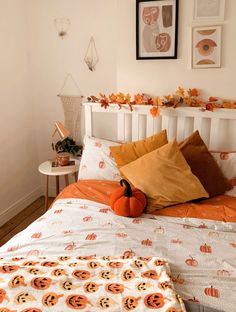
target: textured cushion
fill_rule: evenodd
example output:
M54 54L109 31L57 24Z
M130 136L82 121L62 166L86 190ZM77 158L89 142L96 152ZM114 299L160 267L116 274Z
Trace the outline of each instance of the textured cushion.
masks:
M201 138L199 133L200 132L196 131L189 137L179 144L179 146L184 157L191 168L194 175L196 175L204 187L211 197L222 194L231 189L232 187L229 181L226 179L218 165Z
M112 145L118 145L120 144L115 142L94 138L95 137L84 136L84 147L80 165L79 174L79 180L91 180L89 179L98 180L111 180L118 181L121 179L119 171L113 158L110 151L109 146Z
M149 198L149 203L147 211L149 213L159 208L189 201L197 198L208 197L207 193L196 176L193 175L189 166L183 156L175 140L159 148L120 168L122 174L123 174L130 180L133 185L143 191Z
M233 188L225 194L236 197L236 152L231 152L233 153L227 152L229 153L223 152L212 152L212 154L217 162L217 163L221 169L226 178L229 179L230 182Z
M154 150L168 143L166 130L163 130L163 131L159 133L147 138L143 140L133 142L125 144L123 144L119 146L111 146L110 149L118 167L119 168L125 165Z

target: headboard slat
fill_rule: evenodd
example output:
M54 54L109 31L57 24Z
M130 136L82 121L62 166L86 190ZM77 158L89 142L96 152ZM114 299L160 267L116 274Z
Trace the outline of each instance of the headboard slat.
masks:
M124 112L119 112L117 115L117 137L118 141L125 141L125 116Z
M139 114L135 112L133 112L132 115L132 141L136 141L139 140Z
M177 141L182 141L184 139L185 131L185 122L186 118L184 117L179 117L177 120Z
M198 130L201 135L202 129L202 118L200 117L194 117L193 131L194 131Z
M219 131L220 127L220 122L219 118L213 118L212 120L211 118L210 133L209 144L209 148L212 150L217 149L217 143L219 139L218 136Z
M146 125L146 134L147 138L148 136L152 136L154 133L154 118L150 115L147 116Z

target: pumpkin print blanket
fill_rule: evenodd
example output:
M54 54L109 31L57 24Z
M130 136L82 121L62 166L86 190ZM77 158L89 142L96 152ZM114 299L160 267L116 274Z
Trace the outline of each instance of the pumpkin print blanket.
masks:
M176 293L171 279L168 263L164 260L154 257L135 257L127 259L125 256L118 257L102 256L104 257L84 256L78 256L74 257L66 256L60 256L56 258L33 257L28 259L24 258L13 258L9 261L1 260L0 265L1 280L0 281L0 312L14 312L71 311L75 310L88 311L146 311L155 310L169 312L184 312L185 308L181 299Z
M145 279L144 284L150 286L142 295L136 288L139 279L138 270L132 265L131 270L136 276L128 282L123 281L121 275L126 269L126 263L121 269L116 268L110 269L102 259L98 260L104 267L91 271L84 262L81 270L86 270L91 274L91 278L82 282L71 275L77 268L68 265L75 262L83 263L75 257L82 256L95 255L100 258L105 255L131 257L153 257L151 262L144 261L145 265L140 272L155 270L159 277L161 270L169 271L166 264L160 268L153 263L155 257L167 260L170 266L172 279L177 292L184 301L226 312L235 310L236 302L236 223L187 217L177 218L144 214L139 218L128 218L115 215L107 204L99 202L100 192L94 190L89 183L84 196L88 196L87 192L93 192L93 200L78 198L58 198L48 211L23 231L15 236L0 248L1 267L5 265L17 265L21 267L11 274L3 273L4 267L0 271L0 308L5 312L9 311L26 312L30 311L15 303L16 296L30 289L29 297L38 300L27 302L27 307L34 307L36 303L41 302L44 295L52 292L58 300L57 306L49 308L45 306L41 307L41 311L71 311L66 307L60 308L61 303L66 305L66 298L71 295L83 295L83 302L87 302L85 311L99 311L97 307L97 300L101 297L111 298L115 302L111 308L121 312L119 305L125 297L132 296L134 301L148 311L156 311L145 306L145 294L161 294L159 301L165 302L164 311L169 309L169 304L173 301L172 294L172 283L167 279L167 289L161 289L159 284L164 283L165 276L163 272L158 280ZM60 268L66 272L72 283L71 287L80 287L64 291L61 287L61 281L66 280L67 275L55 276L51 272ZM120 274L119 278L108 281L95 279L95 275L100 269L112 271L115 275ZM127 286L121 294L115 295L105 291L106 284L120 284ZM37 290L31 286L31 281L38 277L46 277L45 284L51 286L45 290ZM43 273L35 275L29 273L27 266L20 266L27 261L33 261L38 262L34 267ZM83 284L93 282L99 291L89 295L84 290ZM9 283L14 276L22 276L20 288L9 287ZM53 261L58 262L60 257L72 257L67 261L60 261L58 266L48 267L42 262ZM27 258L20 260L12 263L12 258ZM133 294L130 293L128 283L133 286ZM173 311L184 309L177 306ZM74 188L75 184L70 186L67 190ZM112 260L124 263L121 259ZM134 312L143 311L136 308ZM152 299L159 299L153 295ZM77 301L75 297L70 301ZM35 282L40 284L40 279Z

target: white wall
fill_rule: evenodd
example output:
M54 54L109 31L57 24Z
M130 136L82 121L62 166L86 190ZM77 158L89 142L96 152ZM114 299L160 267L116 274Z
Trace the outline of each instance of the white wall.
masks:
M33 104L30 99L31 84L30 79L28 45L28 26L26 22L26 9L24 0L10 0L4 1L0 0L0 7L1 50L0 55L0 101L1 105L0 122L0 142L1 142L0 155L0 225L23 208L34 200L40 195L39 182L39 178L37 172L37 154L35 148L35 144L36 140L33 128Z

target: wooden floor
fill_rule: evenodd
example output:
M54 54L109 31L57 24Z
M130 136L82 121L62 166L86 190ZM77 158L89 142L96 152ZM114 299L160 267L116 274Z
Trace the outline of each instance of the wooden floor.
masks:
M45 207L44 196L39 197L37 200L27 207L17 215L7 222L7 223L0 227L0 247L4 244L11 238L19 232L23 230L35 220L45 213ZM51 204L54 198L49 198L49 205Z

